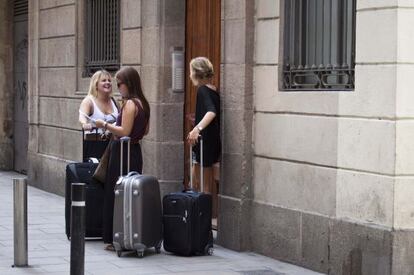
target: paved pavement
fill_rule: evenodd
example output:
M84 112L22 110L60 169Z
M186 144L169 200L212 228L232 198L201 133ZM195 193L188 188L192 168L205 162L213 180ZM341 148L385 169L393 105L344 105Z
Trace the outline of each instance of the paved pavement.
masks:
M64 233L64 198L53 194L48 193L33 187L28 186L28 241L29 245L28 254L29 268L11 268L14 260L13 247L13 200L12 177L21 177L18 173L0 171L0 274L69 274L70 268L70 244ZM102 241L87 241L85 247L85 274L213 274L257 275L261 274L270 275L314 275L321 274L289 264L278 261L253 253L247 252L239 253L215 245L214 256L191 257L181 257L168 254L164 251L160 254L150 253L141 260L133 255L118 258L115 253L104 250Z

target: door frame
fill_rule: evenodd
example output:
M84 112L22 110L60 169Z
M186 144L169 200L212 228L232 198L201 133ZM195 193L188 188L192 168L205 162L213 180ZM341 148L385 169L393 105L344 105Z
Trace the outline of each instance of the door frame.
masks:
M194 114L196 101L196 87L194 87L189 77L189 64L192 58L199 56L206 56L213 63L214 71L213 84L220 89L221 42L221 0L186 0L185 38L185 86L183 128L184 150L184 186L189 187L189 174L190 176L189 165L190 149L186 141L187 135L194 126L191 120L191 114ZM208 43L203 44L204 38ZM211 27L208 29L204 26Z

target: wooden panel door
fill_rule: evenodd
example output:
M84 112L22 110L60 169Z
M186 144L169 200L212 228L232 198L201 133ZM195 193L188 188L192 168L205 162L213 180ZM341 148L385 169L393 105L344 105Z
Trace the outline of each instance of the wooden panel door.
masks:
M185 91L184 122L184 140L193 127L193 122L191 118L194 114L196 101L196 89L193 85L189 77L189 63L191 59L200 56L204 56L210 59L213 64L215 74L213 83L216 87L220 87L220 47L221 5L221 0L186 0L186 39L185 52L186 76ZM185 184L187 185L189 181L189 147L185 140Z

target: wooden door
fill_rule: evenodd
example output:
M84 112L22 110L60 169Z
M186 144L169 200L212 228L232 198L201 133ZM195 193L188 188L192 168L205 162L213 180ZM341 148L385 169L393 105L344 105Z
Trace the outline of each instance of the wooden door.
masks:
M191 118L194 115L196 102L196 89L193 85L189 77L189 63L191 59L200 56L204 56L210 59L214 67L215 74L213 83L218 89L220 86L220 41L221 37L220 33L221 17L220 0L186 0L186 44L185 52L186 76L185 91L184 122L184 140L194 126ZM185 184L187 185L189 181L189 148L185 139Z

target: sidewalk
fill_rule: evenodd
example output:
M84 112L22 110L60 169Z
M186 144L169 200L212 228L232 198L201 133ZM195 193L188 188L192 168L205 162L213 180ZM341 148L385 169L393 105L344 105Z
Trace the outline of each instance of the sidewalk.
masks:
M64 198L29 186L28 191L28 241L29 247L28 254L29 268L11 268L14 260L13 245L13 197L12 178L21 176L17 173L0 171L0 274L69 274L70 266L70 244L64 233ZM144 258L140 259L131 255L118 258L114 252L104 251L102 241L87 241L85 247L85 274L189 274L220 274L257 275L261 274L270 275L314 275L321 274L256 254L248 252L238 253L215 245L214 256L192 257L180 257L168 254L163 250L161 254L149 253Z

